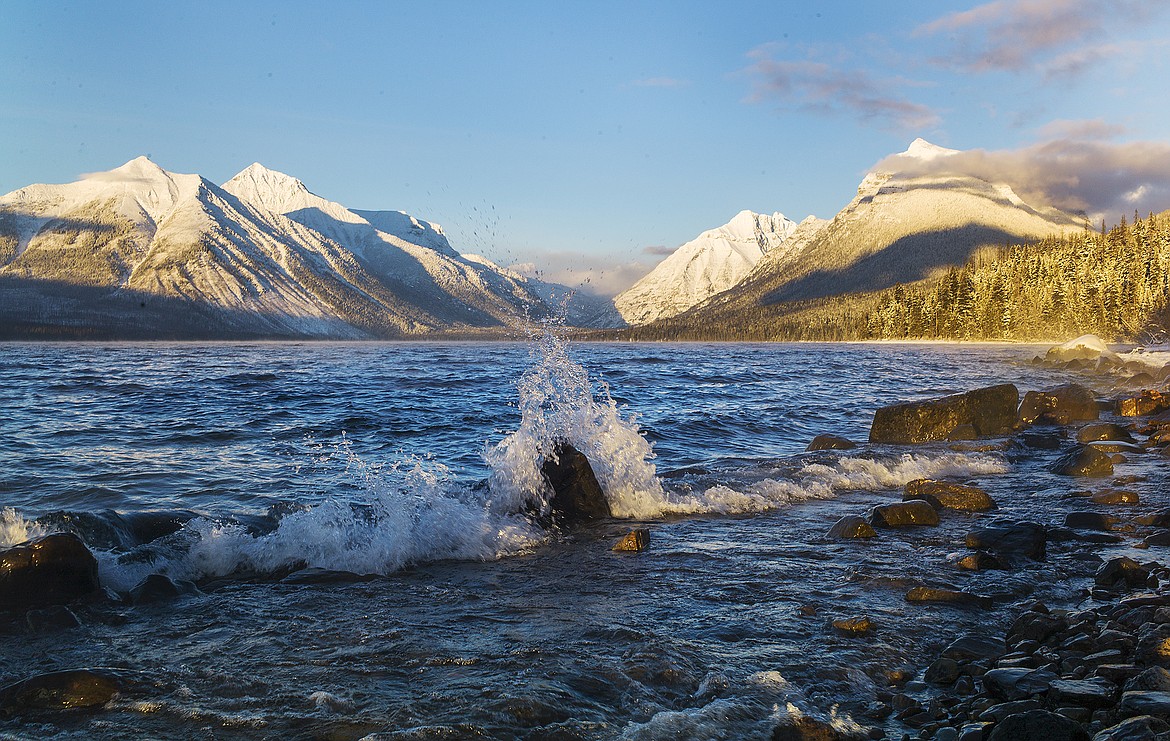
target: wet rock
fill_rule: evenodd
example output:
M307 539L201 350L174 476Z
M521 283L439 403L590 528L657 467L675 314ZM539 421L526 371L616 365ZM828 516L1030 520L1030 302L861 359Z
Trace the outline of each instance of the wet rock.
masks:
M828 537L839 538L867 538L876 536L876 532L871 524L861 517L852 515L843 517L834 524L828 533Z
M107 671L88 669L78 669L40 674L0 689L0 711L11 715L27 710L56 710L95 707L104 705L123 689L124 683L117 675Z
M1132 505L1140 503L1140 496L1135 492L1127 490L1111 489L1093 494L1089 499L1094 503L1108 505Z
M1007 632L1006 643L1009 647L1015 647L1026 641L1033 641L1041 645L1051 637L1067 629L1068 625L1066 620L1060 616L1029 610L1019 615L1009 628Z
M945 440L960 425L972 425L980 437L1010 434L1016 425L1019 393L1015 385L1005 384L932 400L919 402L908 402L882 408L876 411L871 427L869 441L878 443L911 444Z
M1111 456L1088 445L1077 445L1072 447L1053 463L1049 470L1061 475L1091 477L1099 477L1113 475L1113 466Z
M984 491L976 487L925 479L917 479L906 484L903 497L904 501L921 499L928 502L936 509L950 509L966 511L982 511L993 509L996 505L993 499Z
M831 623L833 628L842 633L852 635L864 635L873 631L876 625L866 616L850 618L835 620Z
M1021 421L1030 424L1044 424L1067 425L1076 421L1098 420L1100 409L1095 395L1090 389L1074 384L1067 384L1043 391L1030 391L1025 394L1019 408L1019 417Z
M1119 708L1123 716L1140 715L1170 716L1170 692L1146 691L1129 691L1123 693Z
M937 659L929 665L924 673L923 678L926 683L937 685L951 685L960 677L960 669L958 663L954 660L946 657Z
M1005 646L1003 641L983 636L973 635L965 635L955 640L944 649L941 656L959 661L974 661L984 659L997 659L1005 654Z
M1121 521L1116 517L1095 512L1068 512L1064 521L1065 526L1071 528L1104 531L1112 530Z
M1050 684L1059 678L1056 674L1046 669L1008 668L995 668L985 673L982 678L985 689L989 695L995 698L1009 701L1026 699L1043 694L1047 691Z
M1163 624L1140 632L1138 640L1134 650L1134 660L1137 664L1147 666L1170 667L1170 624Z
M1085 444L1089 447L1100 452L1110 454L1116 454L1120 453L1132 455L1141 455L1147 451L1143 448L1135 444L1118 441L1094 441Z
M1097 423L1083 426L1077 433L1078 442L1085 443L1102 440L1128 442L1134 442L1133 438L1125 427L1114 423Z
M913 603L934 603L979 606L977 607L988 608L992 607L992 598L967 592L954 590L924 587L915 587L907 592L905 596L906 601Z
M830 434L822 434L816 436L807 446L806 451L828 450L833 449L845 450L855 448L858 444L848 439Z
M1022 521L1000 521L974 528L967 534L965 541L967 547L976 550L986 550L1002 555L1021 555L1034 560L1044 560L1047 540L1045 528L1037 523Z
M940 521L937 511L927 502L919 500L876 506L870 512L870 522L876 527L888 527L892 528L914 526L937 526Z
M972 424L961 424L953 429L947 436L947 441L966 441L977 440L979 437L978 429Z
M771 741L856 741L869 735L847 734L838 730L829 723L807 716L791 716L772 730Z
M1170 546L1170 530L1164 530L1147 536L1143 541L1144 546Z
M1143 670L1124 683L1124 691L1145 691L1170 692L1170 671L1161 666L1154 666Z
M66 630L82 626L81 622L73 612L63 605L55 605L44 608L29 610L25 615L25 623L30 632L39 633Z
M1131 718L1123 722L1100 731L1092 737L1092 741L1156 741L1158 735L1170 730L1170 724L1164 720L1148 715Z
M982 722L964 724L959 730L958 741L984 741L989 728L991 724Z
M1120 583L1132 588L1148 586L1151 576L1150 571L1132 559L1124 556L1111 559L1101 566L1094 575L1094 580L1097 585L1108 588L1116 586Z
M1136 396L1120 400L1117 404L1117 413L1122 416L1149 416L1170 409L1170 394L1166 394L1153 390L1146 390Z
M1038 709L1022 713L1008 716L995 726L987 737L988 741L1089 741L1089 735L1080 724L1053 712Z
M1008 565L991 553L984 551L977 551L958 558L954 563L956 567L966 570L973 571L998 570L1005 570L1009 568Z
M1042 708L1041 704L1038 700L1028 699L993 704L978 715L980 720L992 722L1000 722L1008 716Z
M1064 679L1053 681L1049 687L1048 697L1050 702L1057 704L1070 704L1088 708L1103 708L1112 706L1117 692L1116 685L1106 680L1098 678L1094 679L1068 680Z
M1045 361L1051 363L1067 363L1078 360L1098 360L1104 358L1116 358L1116 355L1110 352L1106 344L1098 337L1088 333L1063 344L1050 348L1045 355Z
M611 550L621 552L639 552L643 551L648 547L650 540L650 533L648 529L644 528L636 528L628 533L615 544Z
M613 517L609 504L586 456L566 441L557 444L552 455L545 460L542 466L542 473L553 491L550 507L554 522L561 525L572 525L592 520Z
M136 605L164 601L169 601L185 595L198 594L199 590L193 582L183 580L175 581L162 574L151 574L145 578L129 592L129 601Z
M66 533L59 533L28 541L0 553L0 609L21 609L34 606L68 603L96 592L99 588L97 560L77 536Z
M1127 684L1143 671L1134 664L1119 663L1117 664L1100 664L1094 670L1095 674L1115 683L1115 684L1124 685L1124 689L1152 689L1148 687L1132 687ZM1170 685L1166 688L1170 689Z

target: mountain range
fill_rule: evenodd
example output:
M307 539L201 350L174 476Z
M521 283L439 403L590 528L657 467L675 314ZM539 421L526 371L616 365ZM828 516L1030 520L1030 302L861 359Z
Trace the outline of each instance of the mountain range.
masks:
M550 313L549 297L557 291L482 260L459 255L438 226L397 211L357 211L320 197L295 178L254 163L220 187L200 176L170 173L142 156L111 171L92 174L65 185L32 185L0 197L0 335L41 337L210 338L289 337L355 339L417 336L437 332L498 332ZM562 289L572 315L578 302L573 291Z
M963 174L953 151L919 139L865 175L853 200L830 221L810 216L798 224L781 214L746 211L681 246L630 288L611 300L530 278L453 248L440 227L399 211L355 210L312 193L300 180L255 163L219 187L200 176L167 172L145 157L65 185L31 185L0 197L0 337L240 338L287 337L356 339L504 333L531 319L560 314L571 327L655 326L656 336L669 337L674 326L718 328L751 321L786 305L915 282L962 264L986 247L1031 241L1084 228L1084 219L1023 198L1009 185Z

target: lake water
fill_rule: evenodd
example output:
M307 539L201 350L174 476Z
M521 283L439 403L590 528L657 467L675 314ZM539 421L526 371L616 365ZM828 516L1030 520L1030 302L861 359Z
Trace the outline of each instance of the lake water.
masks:
M885 533L868 542L830 540L825 533L837 518L898 498L905 482L925 476L977 483L999 500L999 514L1059 525L1074 483L1043 470L1056 451L973 451L939 445L803 452L811 437L828 431L863 442L876 407L1009 381L1026 390L1082 379L1029 363L1039 348L1007 345L570 344L546 337L525 343L0 344L0 546L61 528L80 532L99 555L103 583L122 594L152 572L196 582L202 591L172 601L78 607L83 627L44 635L1 626L0 684L40 671L95 666L123 668L137 678L137 689L105 710L0 720L3 737L350 738L762 738L791 709L850 724L888 687L887 671L921 663L961 632L1002 630L1014 604L1037 598L1070 605L1082 590L1083 556L1055 545L1049 561L1008 572L964 573L947 563L977 516L950 512L940 527ZM590 457L618 518L568 533L546 532L519 513L540 497L539 451L564 436ZM996 598L992 610L906 604L905 590L918 583L966 588ZM1150 508L1165 507L1165 474L1158 463L1119 465ZM167 511L187 525L147 544L135 517ZM612 542L637 524L650 528L651 545L641 554L611 553ZM879 628L865 640L838 634L829 621L867 614Z

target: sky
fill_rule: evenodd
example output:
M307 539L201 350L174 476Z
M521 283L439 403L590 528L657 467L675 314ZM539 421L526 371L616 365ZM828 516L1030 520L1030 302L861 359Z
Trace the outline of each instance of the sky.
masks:
M677 246L730 220L740 209L829 218L848 203L865 173L918 138L967 152L963 161L982 174L1009 179L1021 190L1095 218L1170 209L1170 4L1160 0L1083 0L735 2L263 2L71 3L0 0L0 193L38 182L68 182L144 154L173 172L196 172L219 184L255 161L299 178L314 192L352 208L401 210L442 225L456 248L608 295L627 286Z

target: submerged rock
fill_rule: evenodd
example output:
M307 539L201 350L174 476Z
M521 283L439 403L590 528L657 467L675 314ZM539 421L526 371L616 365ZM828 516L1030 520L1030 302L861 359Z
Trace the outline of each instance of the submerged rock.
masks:
M878 443L911 444L947 440L954 430L963 425L971 425L980 437L1003 435L1012 432L1016 424L1019 399L1018 389L1012 383L995 386L922 402L908 402L877 409L871 427L869 441Z
M54 710L95 707L107 704L124 686L124 682L112 672L89 669L80 669L47 673L34 676L0 689L0 710L8 714L14 714L26 710Z
M639 552L643 551L648 547L650 540L650 533L648 529L644 528L636 528L628 533L615 544L611 550L621 552Z
M62 605L54 605L44 608L29 610L25 615L25 622L29 631L34 633L53 632L75 628L81 626L81 622L69 608Z
M1073 422L1095 420L1099 418L1100 408L1094 393L1086 387L1074 384L1068 384L1042 391L1029 391L1024 396L1019 409L1019 420L1029 424L1044 424L1067 425Z
M829 434L822 434L816 436L807 446L806 451L812 451L834 449L840 449L842 450L855 448L857 444L849 439Z
M863 635L872 632L875 626L868 616L860 616L851 618L834 620L831 624L833 628L842 633L853 635Z
M937 526L940 521L937 510L927 502L922 500L912 500L904 502L877 506L871 510L870 521L875 527L887 527L891 528L915 526Z
M906 601L914 603L933 603L971 605L987 608L992 607L992 601L990 597L955 590L923 587L915 587L907 592L905 596Z
M903 500L925 500L937 509L950 509L968 511L983 511L995 508L995 501L984 491L976 487L924 479L918 479L907 483Z
M193 582L183 580L175 581L162 574L151 574L146 577L130 591L129 596L130 602L136 605L154 602L172 600L185 595L198 594L199 590Z
M870 523L861 517L853 515L847 515L838 520L828 532L828 537L841 538L868 538L876 536L876 531Z
M1100 477L1112 475L1113 471L1113 463L1109 455L1088 445L1076 445L1071 448L1053 463L1050 470L1057 474L1073 476Z
M610 506L586 456L569 443L558 442L551 456L547 457L542 466L542 473L553 491L550 508L554 522L563 525L572 525L592 520L612 517Z
M977 551L960 557L954 561L954 565L959 568L970 571L1003 570L1007 570L1009 566L993 554L985 551Z
M35 606L67 603L94 593L99 589L98 564L94 556L77 536L66 533L57 533L23 543L0 553L0 609L20 609Z
M972 529L965 538L966 546L974 550L986 550L1005 555L1022 555L1034 560L1045 560L1047 537L1044 526L1031 522L1000 521Z

